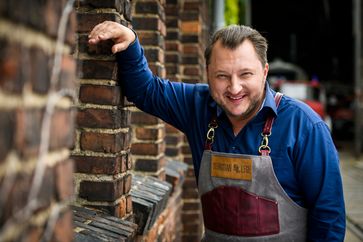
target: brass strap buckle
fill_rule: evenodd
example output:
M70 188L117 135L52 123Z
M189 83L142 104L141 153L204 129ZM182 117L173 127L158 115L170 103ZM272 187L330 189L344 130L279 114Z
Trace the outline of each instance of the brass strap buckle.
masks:
M269 141L268 138L271 134L271 132L266 134L262 133L261 132L262 139L261 144L258 151L261 155L263 150L267 152L269 154L271 152L271 148L268 145Z
M218 126L219 125L215 122L210 122L212 123L209 123L208 127L209 129L207 133L207 140L209 144L212 144L214 142L215 130Z

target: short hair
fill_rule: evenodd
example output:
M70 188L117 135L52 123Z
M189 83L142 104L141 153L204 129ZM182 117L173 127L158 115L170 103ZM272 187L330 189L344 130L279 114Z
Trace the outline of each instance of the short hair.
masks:
M250 27L242 25L230 25L216 31L211 38L209 45L205 49L204 55L207 67L210 63L210 59L212 52L213 47L218 40L220 40L223 47L233 50L243 43L244 40L250 40L253 45L259 59L263 67L267 62L267 51L268 47L267 40L256 30Z

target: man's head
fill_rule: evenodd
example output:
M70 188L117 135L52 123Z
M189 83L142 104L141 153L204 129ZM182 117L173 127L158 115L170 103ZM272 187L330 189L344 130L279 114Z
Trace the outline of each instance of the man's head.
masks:
M248 40L252 43L254 47L260 61L263 67L267 62L267 53L268 45L266 40L258 31L247 26L241 25L230 25L215 32L212 37L210 42L205 51L204 55L206 63L206 66L208 66L210 62L210 57L212 53L212 49L217 41L220 41L223 47L227 48L232 50L239 46L243 41Z
M210 87L210 91L213 98L224 110L234 126L239 124L241 121L250 119L256 114L264 99L265 82L268 70L267 57L266 58L267 46L266 39L255 30L245 26L239 26L233 25L220 30L213 35L211 43L207 48L205 52L205 57L207 65L208 82Z

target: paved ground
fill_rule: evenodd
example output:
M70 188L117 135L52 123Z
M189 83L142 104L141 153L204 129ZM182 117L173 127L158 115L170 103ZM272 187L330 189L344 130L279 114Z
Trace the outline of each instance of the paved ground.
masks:
M347 225L346 242L363 242L363 156L359 159L355 159L352 154L352 152L350 152L346 149L342 149L339 151L340 157L340 161L343 180L344 191L346 208L347 218Z

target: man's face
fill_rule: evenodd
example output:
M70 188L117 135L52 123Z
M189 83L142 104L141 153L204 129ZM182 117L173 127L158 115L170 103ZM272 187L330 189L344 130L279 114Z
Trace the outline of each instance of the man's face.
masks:
M265 82L268 71L268 63L263 67L258 57L252 44L249 40L245 40L240 46L233 50L223 47L219 40L215 43L207 70L208 80L212 97L223 108L231 122L235 121L248 119L255 115L263 101L264 95Z

